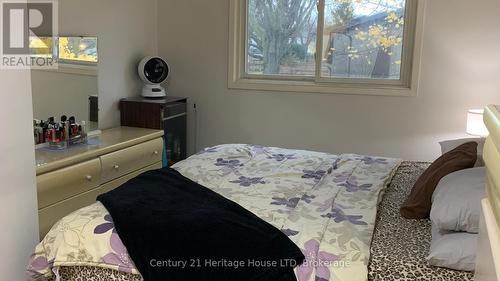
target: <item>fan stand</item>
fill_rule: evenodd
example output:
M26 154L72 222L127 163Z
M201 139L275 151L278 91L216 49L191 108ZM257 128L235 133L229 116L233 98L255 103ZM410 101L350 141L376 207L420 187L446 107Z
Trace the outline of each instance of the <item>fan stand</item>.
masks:
M143 87L142 92L142 96L148 98L162 98L166 96L166 93L165 88L162 87L158 84L153 85L147 84L146 83Z

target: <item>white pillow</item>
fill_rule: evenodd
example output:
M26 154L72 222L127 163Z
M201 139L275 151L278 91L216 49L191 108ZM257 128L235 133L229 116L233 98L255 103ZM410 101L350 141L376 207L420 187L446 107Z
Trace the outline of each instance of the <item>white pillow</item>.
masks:
M462 232L452 232L439 230L437 226L433 225L432 230L432 238L430 250L427 259L430 265L458 270L469 271L474 271L475 265L477 246L477 240L478 234L474 234Z
M472 233L478 233L481 210L481 200L486 197L485 182L485 167L478 167L476 168L466 169L451 173L441 179L436 188L433 194L430 216L431 221L440 229L454 231L464 231Z
M480 167L484 166L483 153L483 149L485 142L485 138L464 138L462 139L448 140L440 142L439 143L441 147L441 151L443 155L444 154L465 143L470 142L477 142L478 144L477 150L478 156L477 161L475 165L475 167Z

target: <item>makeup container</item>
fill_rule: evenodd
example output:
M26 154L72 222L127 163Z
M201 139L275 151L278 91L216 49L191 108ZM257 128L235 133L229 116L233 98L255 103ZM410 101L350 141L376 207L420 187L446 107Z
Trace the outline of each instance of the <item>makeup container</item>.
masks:
M67 148L68 146L82 144L87 144L87 129L86 122L82 121L78 124L74 115L68 118L64 115L61 117L59 122L53 117L48 118L47 121L33 120L33 125L34 141L36 145L41 144L48 144L48 148L58 150Z
M34 141L35 145L37 145L45 142L44 130L43 128L44 124L43 121L37 120L33 120L34 137Z
M49 124L48 135L47 135L49 146L47 146L51 149L58 150L66 149L67 147L67 142L66 127L64 122L54 122L53 124Z
M81 124L76 123L74 117L70 117L68 123L68 128L69 133L68 144L69 145L87 144L87 137L86 122L81 120Z

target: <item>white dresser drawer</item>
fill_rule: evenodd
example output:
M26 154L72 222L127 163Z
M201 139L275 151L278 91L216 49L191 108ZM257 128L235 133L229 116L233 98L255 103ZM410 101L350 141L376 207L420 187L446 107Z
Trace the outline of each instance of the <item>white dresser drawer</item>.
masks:
M120 186L129 180L147 171L161 168L163 163L159 162L131 173L123 177L116 179L89 191L83 193L61 201L48 207L39 210L39 221L40 239L43 239L44 237L50 229L59 219L75 210L92 204L96 202L96 198L101 194L108 192Z
M101 179L101 183L105 183L142 168L162 161L163 143L162 137L157 139L140 144L118 151L105 155L100 157L102 168Z
M98 158L58 170L37 176L38 202L38 208L40 209L60 201L95 188L100 185L101 163Z
M96 197L101 193L99 188L95 188L91 190L70 198L61 201L55 204L39 210L39 230L40 240L42 240L47 233L55 223L65 216L78 209L82 208L91 204L95 202Z

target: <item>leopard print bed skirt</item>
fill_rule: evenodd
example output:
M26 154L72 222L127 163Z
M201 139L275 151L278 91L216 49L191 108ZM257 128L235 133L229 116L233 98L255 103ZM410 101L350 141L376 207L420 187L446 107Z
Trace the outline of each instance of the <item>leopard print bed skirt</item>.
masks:
M372 244L368 279L375 281L399 280L404 281L444 281L473 280L473 274L469 272L463 272L428 266L425 258L429 250L431 237L431 225L429 220L408 220L401 217L399 213L399 207L407 196L419 175L428 167L429 163L409 162L404 162L397 171L380 204ZM143 281L141 276L95 267L61 267L59 273L62 281Z
M431 237L431 220L409 220L402 217L399 212L400 207L410 192L413 185L421 174L429 165L428 163L410 162L404 162L397 171L379 206L374 234L371 249L371 256L369 266L369 280L377 281L388 280L415 281L446 281L473 280L473 273L469 272L457 271L430 266L425 259L429 252Z

